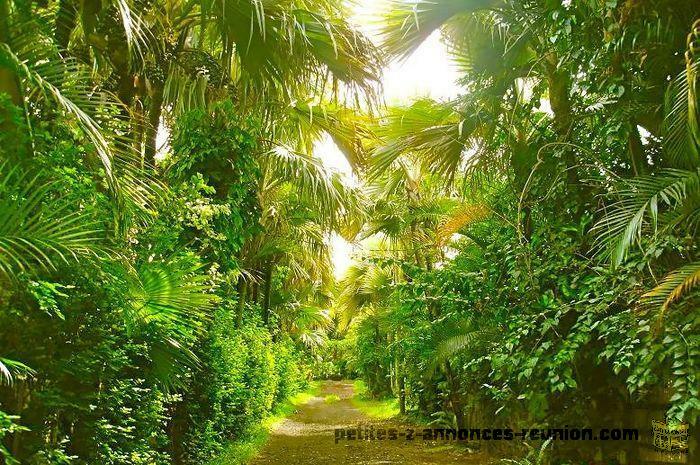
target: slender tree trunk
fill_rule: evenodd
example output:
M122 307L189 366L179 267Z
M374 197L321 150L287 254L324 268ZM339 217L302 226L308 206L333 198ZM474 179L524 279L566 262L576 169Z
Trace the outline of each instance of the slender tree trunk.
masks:
M24 423L32 424L32 420L36 424L40 424L45 415L45 411L38 411L30 402L30 396L31 392L26 381L20 380L13 387L14 392L15 408L13 413L21 417ZM11 449L11 453L14 457L22 459L26 455L24 449L23 439L27 438L31 439L32 436L27 437L27 434L35 436L37 434L30 430L26 432L22 431L17 431L12 434Z
M157 152L157 134L161 118L163 101L163 87L157 84L154 84L150 93L150 101L148 113L148 123L146 127L145 156L145 161L152 166L155 167L155 156Z
M245 305L248 287L246 282L242 276L238 279L238 299L236 315L236 328L241 328L243 320L243 313Z
M390 362L389 373L390 386L392 394L398 394L399 391L398 386L398 374L399 370L398 365L398 357L396 354ZM391 346L394 340L394 333L390 331L387 335L387 346Z
M252 284L251 297L251 302L255 304L259 303L259 283L257 282L253 282Z
M523 192L526 188L529 177L537 161L534 150L530 146L526 137L523 131L518 130L514 143L509 147L510 153L510 167L514 176L514 185L517 191L517 196L522 198L523 202L522 209L522 221L521 225L525 239L529 242L532 232L532 210L530 206L529 197L527 192Z
M554 129L558 136L559 142L566 142L570 140L573 123L572 103L569 95L571 79L567 72L557 69L557 59L554 54L550 54L545 60L545 64L548 84L550 105L554 114ZM567 169L566 174L568 186L572 193L578 198L580 204L582 199L579 171L574 151L569 147L563 147L563 159Z
M397 363L397 371L399 394L399 400L400 414L405 416L406 412L406 394L405 377L403 373L402 367Z
M13 104L22 107L21 89L18 77L12 68L4 66L0 63L0 93L7 93L10 97ZM5 44L11 47L10 31L9 26L9 21L10 9L9 0L0 0L0 43Z
M630 122L630 128L628 138L628 145L630 157L630 162L634 176L640 176L646 174L648 165L645 152L636 122L633 118Z
M415 221L413 221L410 226L412 238L414 243L413 248L413 252L415 261L417 266L421 268L424 266L422 257L416 245L419 243L418 238L417 230L417 226Z
M457 424L457 428L463 428L465 425L464 420L463 403L460 397L459 387L459 381L453 371L448 359L444 364L445 374L447 378L450 392L449 395L450 402L455 418Z
M270 310L270 302L272 286L273 268L273 264L270 262L268 262L265 272L264 280L263 301L262 305L263 309L263 321L265 326L269 328Z
M21 88L19 78L13 68L9 66L3 66L0 60L0 94L8 94L13 105L23 108L23 102ZM9 19L10 9L9 0L0 0L0 44L6 45L11 48L10 38ZM8 141L21 139L17 133L18 128L11 118L0 113L0 117L3 121L0 125L0 131L6 136Z

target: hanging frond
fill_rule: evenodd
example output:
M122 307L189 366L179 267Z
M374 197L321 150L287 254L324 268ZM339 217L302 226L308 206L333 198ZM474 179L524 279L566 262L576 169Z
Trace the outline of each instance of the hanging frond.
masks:
M346 185L338 174L330 172L324 167L322 161L318 158L289 150L283 147L278 147L262 155L260 162L264 173L264 179L266 183L263 190L269 189L280 183L289 183L292 187L292 191L302 200L313 204L320 220L332 227L338 225L344 215L357 216L362 209L362 202L359 190L353 188Z
M123 28L129 53L132 58L138 61L142 61L147 50L150 41L149 32L146 26L130 0L115 0L116 5Z
M340 95L338 82L344 83L347 88L359 87L365 96L370 96L381 72L381 61L380 54L369 40L351 27L341 16L332 12L338 8L320 8L312 12L303 7L289 8L284 3L264 2L257 0L208 0L202 3L203 16L221 40L226 59L232 66L232 76L245 88L247 94L288 101L305 94L310 90L321 96L330 90L336 95Z
M700 284L700 262L696 261L673 271L666 276L655 288L648 292L642 297L642 301L658 306L662 314L673 304L689 293L693 289Z
M428 374L434 372L439 365L459 354L474 348L480 348L483 350L484 345L488 345L492 341L497 338L498 332L497 327L485 326L477 322L475 316L470 314L464 315L453 315L457 320L448 318L440 322L434 324L433 330L434 332L431 336L431 346L435 349L435 354L428 368Z
M386 50L390 57L405 59L416 50L434 31L438 30L455 16L494 8L505 2L497 0L393 0L387 2L386 11L381 19L383 26L381 33L382 49Z
M483 333L475 329L463 333L450 336L440 342L436 351L436 361L441 362L448 360L455 355L470 348L474 347L475 342L480 341Z
M52 103L78 126L93 146L95 152L102 164L107 182L122 207L125 199L138 212L151 210L155 202L159 200L164 187L152 174L152 170L145 169L140 155L135 149L136 145L125 130L131 125L130 114L115 96L98 88L93 81L92 71L73 58L63 56L47 38L36 34L36 28L29 23L24 30L16 28L12 48L5 44L0 44L0 61L6 67L13 70L29 91L27 98L31 101L47 101Z
M298 143L307 153L311 153L315 144L324 134L328 134L332 140L345 156L352 168L357 171L364 167L366 163L362 140L372 137L367 127L367 117L358 113L358 111L335 104L306 102L296 102L286 108L281 123L276 123L274 134L277 139L292 144Z
M484 101L479 100L480 95L477 93L467 99L462 98L449 102L438 102L428 99L420 99L405 107L391 109L375 130L378 141L372 149L369 161L368 173L371 179L375 179L387 171L390 167L401 163L401 157L405 156L415 160L417 165L424 171L434 174L446 186L451 185L459 172L464 171L479 157L485 155L483 148L493 136L497 119L488 115L487 107L491 105L492 95Z
M436 241L438 245L445 245L451 238L455 234L459 232L462 228L485 219L490 215L490 209L485 204L467 204L456 209L438 228L436 234Z
M5 385L12 385L15 378L20 377L24 378L34 376L35 371L23 363L5 358L0 357L0 386Z
M620 199L606 209L602 218L593 226L592 231L596 236L596 248L603 257L611 258L614 264L620 264L626 257L631 246L640 240L644 228L650 227L652 235L656 233L660 227L670 227L681 225L691 230L700 220L698 212L700 208L700 169L693 171L674 169L663 169L652 175L640 177L627 181L619 193Z
M55 183L42 180L40 176L31 176L23 172L17 167L11 168L8 161L0 164L0 247L0 273L10 278L19 272L30 272L36 269L55 270L58 260L67 263L88 256L94 256L106 250L103 243L104 235L101 226L85 212L76 211L75 207L57 198L54 193Z
M692 44L700 39L700 19L693 24L693 29L688 36L687 43L688 49L686 53L686 69L676 77L669 88L667 99L667 107L664 125L665 138L664 143L664 151L671 165L678 168L692 169L700 164L700 106L698 106L698 82L700 78L700 54L692 49Z

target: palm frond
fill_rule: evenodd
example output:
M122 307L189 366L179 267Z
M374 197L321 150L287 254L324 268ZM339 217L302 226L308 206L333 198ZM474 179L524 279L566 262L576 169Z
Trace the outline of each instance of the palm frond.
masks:
M438 228L436 234L436 242L441 245L445 245L455 233L457 233L463 228L473 223L481 221L489 216L490 210L485 204L467 204L456 209Z
M700 164L700 108L698 104L698 81L700 77L700 57L695 56L690 49L696 33L700 38L700 21L696 21L693 27L693 31L688 35L688 50L686 54L686 69L675 78L668 90L666 116L664 122L665 139L664 144L665 154L673 167L691 169Z
M263 155L261 162L268 184L268 188L277 183L289 183L298 197L314 204L320 219L333 227L339 223L344 214L348 214L356 216L362 208L362 200L358 190L346 185L338 174L329 172L323 165L322 161L315 157L292 151L283 147L278 147Z
M375 178L384 172L404 154L416 154L425 166L439 176L445 176L451 179L464 158L465 145L475 129L476 125L460 116L450 103L441 103L422 98L406 108L392 108L384 121L376 130L379 142L372 152L369 162L369 176Z
M489 343L497 334L497 330L493 327L481 327L477 325L472 315L460 315L458 320L450 319L446 319L434 325L433 329L434 333L431 337L431 344L434 349L435 353L433 357L426 373L428 376L436 370L441 364L449 359L474 347L483 347Z
M123 205L126 200L138 212L149 211L160 198L164 187L152 174L153 169L145 169L141 154L135 149L137 145L127 130L132 123L131 115L117 97L99 88L94 82L92 70L71 57L65 55L47 38L40 34L35 25L30 22L13 28L12 49L6 44L0 44L0 61L18 75L29 92L26 97L31 101L50 101L76 124L90 142L104 169L105 176L112 192Z
M35 268L54 270L58 260L65 262L77 260L81 257L97 254L105 250L102 244L104 235L100 225L83 212L77 211L70 205L51 195L56 183L42 181L39 176L30 176L21 172L19 168L10 168L7 162L0 164L0 217L4 219L0 224L0 273L10 277L18 272L31 271Z
M669 274L653 289L645 294L642 298L643 302L647 302L651 304L659 306L660 310L662 314L673 304L689 293L691 290L700 284L700 261L696 261L673 271Z
M209 276L201 272L201 265L178 259L173 259L168 261L143 263L131 277L129 305L125 309L126 321L133 330L152 323L161 324L172 327L177 330L196 331L200 329L201 319L205 317L207 311L212 309L218 298L213 294Z
M132 335L146 338L149 342L153 373L167 388L178 384L181 372L187 368L196 369L199 365L199 360L188 346L203 330L210 311L218 300L217 296L213 294L209 276L202 272L202 266L184 257L178 257L168 260L144 263L128 275L129 300L123 310L123 316L127 328Z
M94 145L104 167L108 180L114 185L114 180L112 164L112 156L109 143L105 137L99 125L80 104L71 99L54 83L52 78L57 77L63 78L65 69L62 65L56 66L55 62L40 62L34 67L30 67L26 59L21 59L8 45L3 43L0 47L0 59L6 65L12 66L17 74L23 78L27 84L36 89L38 94L50 99L68 114L73 116ZM84 91L88 91L87 87L83 89Z
M471 77L484 76L498 83L524 76L535 60L538 55L528 47L528 42L531 38L527 31L514 36L510 28L497 13L491 10L479 10L466 15L458 15L452 20L446 23L442 30L442 36L455 63L462 73Z
M339 317L342 325L346 328L353 319L359 317L374 305L380 303L382 299L389 295L391 284L396 280L392 270L366 260L350 265L339 284L340 291L337 296L334 310Z
M697 210L700 206L696 203L700 189L700 168L694 171L674 169L662 169L654 175L639 177L626 182L624 187L619 191L620 199L609 207L601 219L593 226L592 231L596 236L596 248L602 256L611 258L614 264L620 264L626 257L631 246L640 239L645 227L651 226L654 234L660 225L667 226L682 224L685 219L697 219ZM664 218L672 218L673 222L663 222ZM682 212L680 216L668 214ZM690 201L695 207L688 206ZM666 212L666 217L659 216Z
M503 2L496 0L394 0L387 2L386 9L382 19L383 27L381 32L382 40L382 49L386 50L391 57L406 58L412 53L435 31L441 28L452 18L461 14L466 14L481 10L493 8Z
M24 377L29 377L34 375L35 371L23 363L5 358L0 357L0 386L4 384L7 385L12 385L15 378L19 376Z
M474 346L474 343L481 337L481 332L477 330L474 330L451 336L441 341L438 346L436 352L436 359L441 363L457 354Z
M149 32L138 11L134 8L133 1L129 0L116 0L116 5L122 24L130 56L139 60L143 60L147 48L150 41L149 36Z
M286 8L286 4L257 0L208 0L202 3L204 17L208 19L221 39L224 51L232 66L232 76L255 96L278 97L287 101L304 94L316 83L315 93L324 94L326 90L338 91L337 81L344 82L348 86L359 86L367 95L377 79L381 69L379 53L370 41L352 28L338 15L332 14L333 8L321 8L312 12L300 5L296 8ZM328 81L332 81L329 90Z
M334 104L307 102L297 102L287 107L282 119L283 125L275 134L278 139L284 141L298 141L303 148L310 154L314 144L324 133L328 134L344 155L353 169L358 170L364 166L366 162L362 140L371 137L361 115L355 110Z

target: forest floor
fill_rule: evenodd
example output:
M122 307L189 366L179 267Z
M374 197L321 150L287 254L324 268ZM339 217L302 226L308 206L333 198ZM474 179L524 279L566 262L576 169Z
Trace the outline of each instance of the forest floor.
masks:
M412 427L395 420L380 420L369 417L353 406L351 400L354 394L352 382L344 381L325 381L321 384L319 394L310 398L305 404L299 405L294 413L274 426L266 443L251 465L333 465L338 464L371 465L377 464L434 465L460 464L465 465L486 465L492 460L483 453L473 452L464 447L451 445L446 441L423 440L420 436L409 441L402 436L395 440L353 440L341 439L336 443L336 428L348 429L360 426L366 431L370 428L379 429L395 428L400 433ZM413 426L416 432L421 432L422 428Z

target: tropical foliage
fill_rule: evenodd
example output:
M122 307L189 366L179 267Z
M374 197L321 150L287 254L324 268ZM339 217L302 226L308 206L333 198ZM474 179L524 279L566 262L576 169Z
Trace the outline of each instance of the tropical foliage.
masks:
M696 0L401 0L383 1L376 42L353 26L350 6L326 0L262 1L0 0L0 457L7 464L205 464L249 432L312 377L361 376L369 396L396 396L402 413L439 425L527 428L578 425L649 428L650 419L662 416L697 427L699 414L700 302L700 105L700 9ZM389 106L381 99L381 73L387 63L408 57L434 34L439 34L460 74L458 95L444 101L423 97ZM523 463L544 463L550 454L568 461L638 463L639 446L599 441L580 447L555 442L536 446ZM354 171L354 180L328 169L313 148L322 137L335 142ZM341 237L355 245L353 263L337 282L330 241Z
M622 424L646 430L652 417L697 424L700 407L697 372L700 353L698 249L698 47L700 36L700 11L693 1L388 1L381 23L381 49L398 60L407 57L437 30L461 74L461 93L451 100L420 99L387 109L374 123L367 147L366 185L370 196L369 217L357 238L363 244L340 286L335 308L338 329L354 348L329 353L326 362L347 374L359 373L374 396L397 396L403 410L438 424L460 427L499 423L515 429L580 424L595 426ZM604 459L638 463L641 447L608 443L573 447L557 441L546 452L592 464Z
M373 44L348 23L345 8L324 0L307 2L213 1L191 2L71 1L28 2L0 1L0 316L0 453L3 463L52 464L203 464L218 455L230 442L241 438L310 379L313 354L324 339L332 280L328 238L360 211L360 193L346 186L311 155L314 142L326 133L347 149L349 159L359 158L353 119L360 105L374 105L382 59Z

